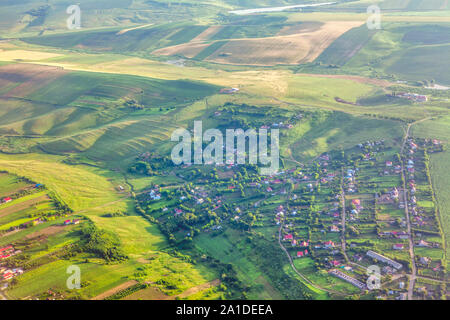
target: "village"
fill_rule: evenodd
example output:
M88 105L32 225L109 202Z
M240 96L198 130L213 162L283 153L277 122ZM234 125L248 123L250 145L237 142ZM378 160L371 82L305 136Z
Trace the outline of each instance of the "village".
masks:
M183 186L164 187L153 185L148 192L138 197L141 206L145 212L156 219L167 236L175 243L189 243L200 234L222 234L228 228L251 232L270 227L276 240L284 250L289 253L293 269L302 274L302 266L307 261L313 265L313 269L327 278L330 289L337 279L348 284L340 284L344 293L350 295L372 295L376 299L404 300L408 298L410 276L414 269L419 280L411 290L415 296L427 299L439 298L445 289L431 281L442 279L447 271L442 266L443 249L441 232L431 196L432 190L426 169L427 153L442 151L442 142L435 140L419 140L409 139L403 153L383 140L367 141L341 153L335 152L323 154L311 164L284 170L273 176L260 176L253 166L222 165L202 167L188 166L175 170L175 174L190 182ZM367 287L368 271L372 265L380 269L381 286L375 289ZM305 268L305 278L312 271Z
M345 150L325 152L309 163L285 166L272 176L261 176L256 165L221 164L201 166L189 165L177 166L169 165L167 159L145 154L138 157L140 163L151 163L152 175L173 176L184 183L152 184L136 196L138 212L157 224L170 243L180 248L190 248L201 235L212 241L232 231L242 237L260 237L283 255L294 271L315 286L335 297L367 297L390 300L405 300L412 296L424 299L437 299L446 293L445 284L438 281L446 276L443 260L443 241L428 166L429 154L443 151L442 141L408 138L402 150L391 141L377 140L361 143ZM36 213L31 208L26 219L3 226L0 233L9 234L41 224L51 223L63 227L75 226L83 222L77 217L69 217L70 210L49 196L53 210ZM0 249L0 283L6 289L13 279L28 271L21 263L7 263L15 256L24 255L15 243L8 243ZM287 132L298 121L309 115L295 113L282 116L274 112L270 121L256 122L259 128L279 128ZM12 194L3 198L0 206L8 206L25 196L33 197L47 194L45 187L39 184L31 185L26 194ZM245 128L246 123L234 109L234 105L227 105L215 113L218 119L231 117ZM379 279L379 287L370 283L374 278ZM373 268L380 271L377 275L370 272ZM118 192L124 192L124 186L118 186ZM250 107L245 112L254 112Z

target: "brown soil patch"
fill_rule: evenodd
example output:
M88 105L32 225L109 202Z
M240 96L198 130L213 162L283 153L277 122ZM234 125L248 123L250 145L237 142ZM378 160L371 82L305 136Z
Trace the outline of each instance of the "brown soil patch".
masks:
M209 44L201 43L194 43L188 42L190 43L187 43L175 46L159 49L153 52L155 54L167 56L177 55L181 55L188 58L192 58L194 57L202 51L209 46Z
M218 63L226 64L271 66L279 64L296 64L314 61L331 43L348 30L361 25L362 21L329 21L319 26L316 24L306 24L302 26L287 28L281 31L282 35L271 37L262 38L232 39L205 60ZM202 49L210 45L199 42L190 42L181 45L164 48L154 51L155 54L168 55L183 55L189 58L195 56L194 53L198 53Z
M39 197L22 202L3 209L0 206L0 217L4 217L5 216L25 209L39 203L50 200L50 198L46 195L44 195Z
M174 296L174 298L178 297L179 298L186 298L197 293L205 290L219 285L221 280L217 279L210 282L191 288L180 294L176 296Z
M145 300L174 300L177 298L182 298L180 299L186 298L192 295L205 290L219 285L221 280L217 279L212 281L189 289L178 295L168 296L159 290L158 288L152 287L147 288L134 293L126 297L122 300L136 300L140 299Z
M51 226L49 227L39 231L37 231L26 236L27 239L31 239L44 236L44 237L48 237L59 233L63 231L67 227L65 226Z
M191 44L193 42L204 41L209 39L217 33L224 27L221 26L212 26L210 27L198 35L198 36L191 40Z
M68 73L60 67L53 67L34 64L15 64L11 65L7 65L0 67L0 82L7 82L12 83L17 82L21 83L3 95L5 97L17 97L22 98L45 86L54 80Z
M300 24L290 26L286 26L282 28L278 34L280 36L290 35L297 34L304 32L312 32L317 30L324 24L320 22L315 22L309 21L311 22L304 22Z
M153 287L148 287L148 288L141 290L121 299L124 300L170 300L171 297L170 297L166 295L157 288Z
M310 62L314 61L331 43L348 30L349 30L362 24L358 21L331 21L324 24L316 30L310 31L303 31L296 34L256 39L252 39L232 40L226 44L206 59L209 61L227 64L236 64L255 65L270 66L278 64L294 64Z
M91 299L92 300L102 300L130 287L138 283L136 280L131 280L122 284L103 293Z

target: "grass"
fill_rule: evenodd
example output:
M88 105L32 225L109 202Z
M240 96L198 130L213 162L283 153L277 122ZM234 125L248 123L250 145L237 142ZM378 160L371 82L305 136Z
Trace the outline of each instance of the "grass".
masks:
M101 218L104 213L120 210L132 212L132 204L123 199L114 191L114 187L110 181L117 179L96 169L79 166L75 167L57 163L57 157L46 158L47 162L40 156L38 161L30 156L28 160L15 160L2 158L0 165L2 169L26 176L42 183L55 192L79 213L85 215L102 228L113 232L120 238L124 251L131 257L127 262L117 265L107 265L91 262L85 263L82 257L77 257L69 261L58 261L49 263L27 272L19 278L19 284L7 293L14 298L23 298L27 296L40 294L47 288L64 291L67 277L66 270L69 265L75 264L79 265L82 271L82 279L89 285L77 292L83 297L91 297L110 289L126 281L142 263L137 260L149 257L153 257L147 262L149 271L147 279L158 282L165 275L163 279L177 286L177 294L191 287L210 281L214 278L214 274L199 266L195 266L160 251L168 245L156 225L151 224L139 216L132 215L116 218ZM34 254L34 258L53 252L62 246L76 240L70 237L62 239L50 238L47 250ZM42 224L1 239L5 244L20 239L33 232L44 229ZM191 270L185 275L181 275L181 270ZM161 290L166 290L165 285L161 285ZM25 222L19 219L13 223ZM61 223L61 219L53 223ZM174 293L168 289L167 293ZM64 175L59 174L64 171Z
M329 46L321 54L315 61L327 64L343 65L353 57L371 38L376 32L368 29L366 25L354 28L348 31L341 36Z
M115 193L113 185L106 178L102 177L100 171L95 169L79 166L75 167L66 165L59 162L57 157L42 157L42 155L27 155L26 157L20 156L0 156L0 168L21 176L25 176L39 183L45 184L49 189L57 193L72 208L77 211L103 205L107 203L119 200L120 196Z
M399 141L402 134L401 126L396 122L388 120L377 120L368 118L351 116L340 112L335 112L325 116L320 120L299 124L300 129L296 131L291 138L288 132L288 140L291 146L283 154L287 156L291 155L299 161L302 161L316 157L325 152L333 150L343 150L361 142L371 139L379 140L384 139L392 141Z
M10 194L11 193L23 188L24 188L29 185L29 184L24 181L20 179L16 176L5 173L0 173L0 197L4 197Z
M250 290L249 297L256 299L274 299L281 298L280 293L273 289L267 282L258 266L253 263L246 254L239 250L234 241L230 241L228 237L220 236L212 238L208 235L202 234L195 239L195 244L198 249L219 260L223 263L232 263L240 281L250 286L257 286Z
M436 195L437 204L444 233L444 237L446 245L446 263L449 264L450 250L450 194L448 186L448 182L450 178L447 168L450 160L450 153L447 148L445 152L434 154L431 155L430 166L434 191ZM425 121L412 127L412 135L425 138L441 139L447 146L450 141L450 137L448 127L450 124L450 118L446 116L429 121Z

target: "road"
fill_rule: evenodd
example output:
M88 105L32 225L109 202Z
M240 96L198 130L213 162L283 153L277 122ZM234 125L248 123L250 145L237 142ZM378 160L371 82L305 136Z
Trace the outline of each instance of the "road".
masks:
M409 243L409 253L411 261L411 269L412 273L409 276L408 300L413 300L413 295L414 287L416 279L417 271L415 259L414 248L414 244L412 234L412 230L410 220L407 189L406 186L406 178L405 173L404 162L402 159L401 164L402 169L403 191L403 199L405 203L405 214L407 226L408 239Z
M408 296L408 300L412 300L414 299L413 295L415 283L417 278L417 269L415 256L414 249L414 243L412 233L408 201L408 194L406 184L406 178L404 162L403 156L405 147L408 139L410 135L410 131L411 127L415 124L429 119L427 118L408 124L403 141L400 153L402 157L401 162L401 167L403 186L403 199L405 203L405 214L407 226L408 239L409 245L409 253L411 261L411 270L412 272L409 276Z
M347 255L346 248L346 241L345 237L346 229L346 202L345 198L344 179L344 169L342 166L341 171L341 192L342 218L341 223L342 225L341 242L343 254L345 258L346 261L349 262L349 259Z
M401 159L401 168L403 184L403 195L405 203L405 214L407 225L407 229L409 244L409 253L411 261L411 269L412 273L409 275L408 300L412 300L414 299L413 295L415 283L417 278L417 269L415 256L414 249L414 243L412 235L412 230L411 226L409 209L408 202L408 195L406 185L406 176L405 172L404 159ZM414 125L431 119L431 116L423 119L413 122L407 125L400 153L403 157L405 148L408 138L409 140L411 127Z

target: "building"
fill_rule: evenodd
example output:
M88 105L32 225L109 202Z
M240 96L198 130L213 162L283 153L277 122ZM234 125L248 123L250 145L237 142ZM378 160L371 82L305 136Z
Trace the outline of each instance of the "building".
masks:
M338 270L335 270L335 269L331 271L330 270L330 274L339 278L350 283L355 286L361 290L362 290L366 288L366 285L358 280Z
M335 245L333 241L328 241L324 243L324 247L327 248L333 248Z
M239 92L241 90L238 88L224 88L220 90L220 93L223 94L231 94Z
M377 260L387 264L393 267L398 270L402 269L402 265L399 263L393 260L379 254L373 251L369 250L366 254L370 257Z
M330 228L330 232L340 232L339 227L335 226L337 225L332 225Z
M8 203L12 201L12 198L8 197L5 198L1 201L4 203Z

